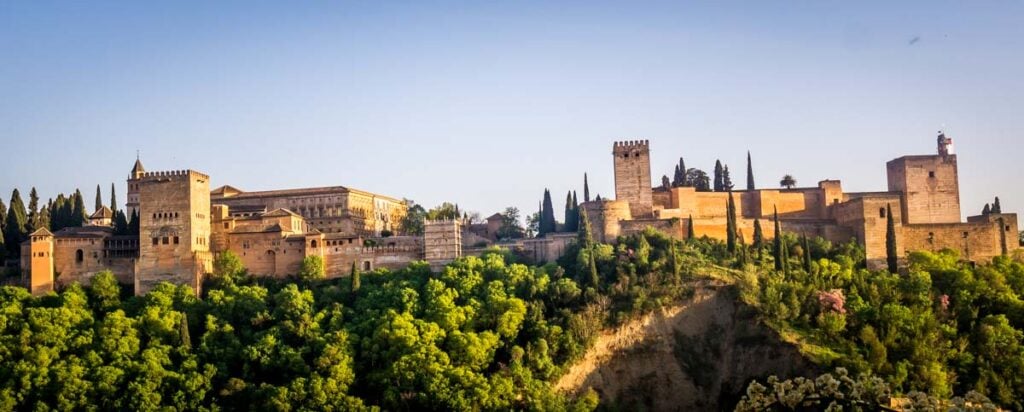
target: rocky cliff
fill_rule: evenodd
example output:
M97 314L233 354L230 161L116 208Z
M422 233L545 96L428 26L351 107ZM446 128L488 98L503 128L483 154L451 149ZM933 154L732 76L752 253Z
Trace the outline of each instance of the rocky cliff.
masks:
M695 291L693 297L675 306L662 309L610 331L605 331L581 361L571 367L555 386L560 390L573 394L591 388L598 392L603 404L617 406L625 410L680 411L731 409L742 395L750 381L773 375L784 377L817 375L817 367L801 355L795 346L782 341L775 332L758 321L754 309L741 302L735 286L709 281L694 282Z

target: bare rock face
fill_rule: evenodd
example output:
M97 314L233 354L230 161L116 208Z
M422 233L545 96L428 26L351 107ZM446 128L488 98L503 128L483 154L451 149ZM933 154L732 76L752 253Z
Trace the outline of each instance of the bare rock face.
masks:
M710 282L696 284L695 296L680 305L660 310L601 335L593 348L556 383L557 389L570 393L578 393L592 387L599 394L603 403L617 406L624 410L679 411L731 409L742 395L749 381L775 375L783 378L818 375L819 369L801 355L795 346L782 341L774 331L758 322L755 310L741 302L736 287Z

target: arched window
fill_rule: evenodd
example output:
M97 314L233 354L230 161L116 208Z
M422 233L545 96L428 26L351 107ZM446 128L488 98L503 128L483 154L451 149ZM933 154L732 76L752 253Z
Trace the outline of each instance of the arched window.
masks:
M84 259L84 253L81 249L77 249L75 254L76 258L75 259L76 263L82 263Z
M318 242L316 240L312 240L311 243L311 247L313 248L317 248L318 246Z

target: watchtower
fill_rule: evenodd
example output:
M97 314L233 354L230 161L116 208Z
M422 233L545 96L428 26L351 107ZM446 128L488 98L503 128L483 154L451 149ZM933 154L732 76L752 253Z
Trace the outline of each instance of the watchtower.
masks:
M126 219L132 219L139 210L139 190L138 183L145 171L140 159L138 157L133 167L127 180L127 187ZM112 208L116 208L116 205L111 205Z
M43 227L31 233L28 246L30 255L28 270L28 277L29 289L32 294L37 296L50 292L54 290L54 238L52 233Z
M957 158L952 149L952 141L939 131L937 155L904 156L887 162L888 191L901 193L903 222L907 224L930 223L959 223L961 219L958 180Z
M192 170L144 172L136 180L139 201L140 237L139 263L136 271L135 282L136 294L144 294L158 283L164 281L172 283L189 285L198 292L204 274L209 272L212 262L209 243L211 230L210 223L210 193L208 176Z
M424 222L424 258L429 264L432 271L440 271L443 266L462 256L462 249L461 226L458 219L447 219L443 220L429 220Z
M619 141L613 144L615 187L616 200L626 201L629 205L632 218L642 218L651 217L653 213L649 144L647 140Z

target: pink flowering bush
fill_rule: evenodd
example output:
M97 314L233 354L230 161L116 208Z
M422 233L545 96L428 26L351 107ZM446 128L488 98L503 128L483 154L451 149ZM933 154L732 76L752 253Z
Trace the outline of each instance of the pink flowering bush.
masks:
M833 289L828 291L818 291L818 298L819 304L823 311L831 311L840 314L845 314L846 312L844 307L845 299L844 292L840 289Z

